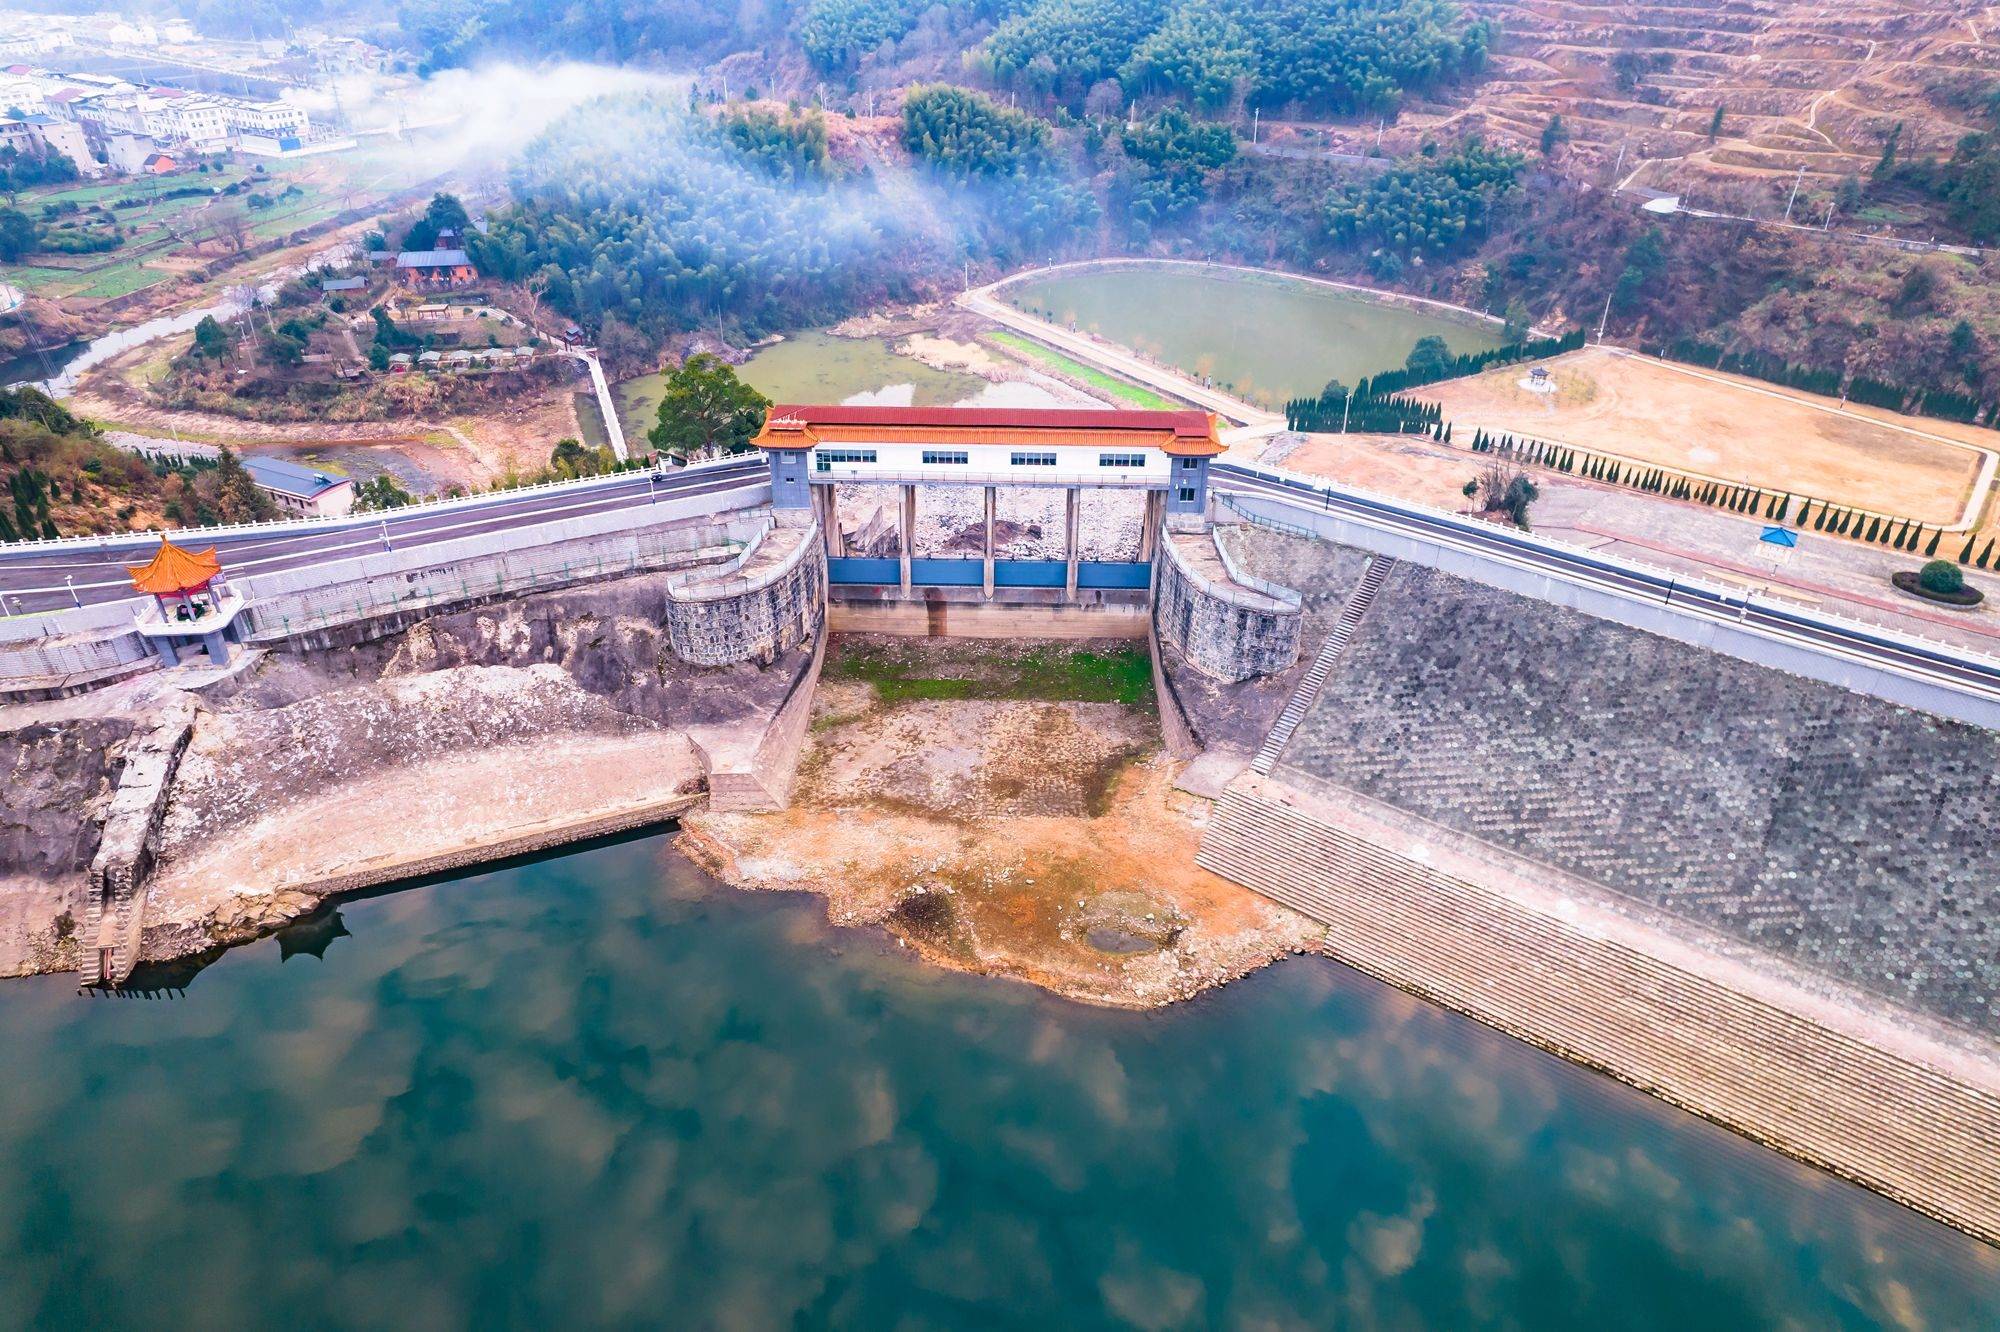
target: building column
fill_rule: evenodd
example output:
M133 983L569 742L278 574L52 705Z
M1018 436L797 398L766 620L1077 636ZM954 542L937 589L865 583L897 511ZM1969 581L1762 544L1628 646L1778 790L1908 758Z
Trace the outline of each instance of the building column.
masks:
M995 555L994 544L997 489L994 485L984 486L984 522L983 577L984 594L989 600L993 597L995 588Z
M1150 562L1156 557L1159 532L1163 519L1165 490L1147 489L1143 509L1140 562Z
M156 637L149 640L154 651L165 667L173 667L179 664L178 652L172 640L165 637Z
M1066 599L1076 601L1078 590L1079 487L1066 487L1065 544L1066 578Z
M844 538L839 527L834 485L829 483L813 487L814 506L817 517L821 525L826 553L829 558L841 558L844 554Z
M203 636L203 644L209 659L213 664L226 665L229 657L228 648L221 631L214 631Z
M907 597L912 593L912 568L914 529L916 505L916 488L914 484L905 484L901 486L900 553L900 581L902 594Z

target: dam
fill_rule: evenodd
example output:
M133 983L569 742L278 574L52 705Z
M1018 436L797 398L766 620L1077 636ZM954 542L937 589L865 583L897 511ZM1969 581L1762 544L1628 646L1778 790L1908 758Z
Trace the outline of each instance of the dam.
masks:
M378 544L283 568L223 569L241 598L224 655L260 653L281 675L158 716L105 744L119 759L87 773L114 792L104 820L78 821L67 958L85 981L116 988L145 960L265 931L339 893L655 822L698 808L781 811L794 793L831 633L1145 640L1162 732L1185 797L1207 805L1199 864L1312 921L1315 946L1342 962L1990 1240L2000 1238L2000 1081L1992 1047L2000 1006L1990 927L2000 851L1991 835L2000 667L1980 659L1468 521L1228 460L1218 425L1203 412L995 412L784 405L770 413L758 457L561 492L548 520L485 524L472 504L403 545L385 520ZM545 776L555 786L631 773L601 814L569 826L525 820L552 788L527 786L419 862L366 859L274 894L245 881L220 916L194 893L251 824L258 793L336 780L356 726L393 762L399 743L467 764L560 727L589 738L589 759ZM170 669L139 640L130 603L111 599L51 612L36 635L0 644L0 668L20 698L83 697ZM18 767L81 741L60 729L8 737ZM388 695L337 704L324 690L367 669L394 683ZM511 692L477 695L450 672L499 669ZM464 709L452 725L417 723L433 705ZM927 511L953 547L924 550ZM170 668L224 675L228 661Z

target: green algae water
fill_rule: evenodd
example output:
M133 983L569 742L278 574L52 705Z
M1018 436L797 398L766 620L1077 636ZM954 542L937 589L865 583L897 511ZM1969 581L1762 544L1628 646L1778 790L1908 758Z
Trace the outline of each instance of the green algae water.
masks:
M933 971L872 932L830 930L818 899L736 893L713 884L652 836L348 903L305 928L221 956L172 1000L84 999L62 977L5 983L0 1001L0 1327L744 1327L1961 1328L1991 1326L2000 1307L2000 1252L1597 1077L1315 958L1292 959L1195 1002L1147 1015L1086 1009L1014 984Z
M980 394L987 381L965 373L942 370L896 352L892 338L847 338L816 330L800 333L756 351L737 371L741 379L775 402L842 402L858 397L880 398L887 405L950 406ZM658 373L622 381L613 387L621 423L630 439L641 439L655 423L665 387L665 374Z
M1500 326L1440 309L1390 301L1281 274L1166 264L1060 272L1030 278L1003 289L1002 297L1024 311L1144 352L1161 362L1211 380L1244 399L1274 408L1295 397L1316 395L1334 378L1351 387L1362 377L1402 367L1418 339L1432 335L1441 336L1455 354L1485 350L1502 342Z

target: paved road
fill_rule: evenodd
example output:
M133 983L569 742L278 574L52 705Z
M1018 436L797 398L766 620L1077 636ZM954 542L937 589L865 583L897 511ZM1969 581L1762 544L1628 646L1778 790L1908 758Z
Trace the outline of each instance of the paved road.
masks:
M388 544L398 549L450 540L479 532L648 504L655 500L753 488L769 475L762 457L753 457L680 471L628 473L593 481L407 508L374 515L179 534L196 547L215 544L228 572L238 577L347 559ZM0 604L7 613L19 614L129 598L133 594L123 566L144 561L159 544L157 535L138 534L96 541L0 546Z
M1714 589L1675 578L1671 574L1635 569L1603 560L1587 551L1535 540L1501 527L1453 519L1441 514L1220 462L1213 467L1214 484L1220 491L1278 500L1304 509L1345 513L1416 536L1444 540L1505 557L1551 573L1710 614L1763 629L1798 642L1859 657L1875 665L1941 683L1989 699L2000 699L2000 661L1959 652L1945 645L1919 644L1888 633L1754 600L1753 596Z

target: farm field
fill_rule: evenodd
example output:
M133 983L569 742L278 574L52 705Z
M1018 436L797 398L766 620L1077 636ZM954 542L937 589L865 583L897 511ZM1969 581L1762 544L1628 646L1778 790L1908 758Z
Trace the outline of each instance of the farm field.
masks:
M1521 387L1528 370L1518 365L1423 388L1416 395L1440 404L1460 443L1478 429L1553 442L1728 480L1944 524L1958 521L1980 466L1980 449L2000 449L2000 435L1972 427L1853 406L1842 409L1831 399L1591 346L1544 363L1558 388L1543 396Z
M0 266L0 278L49 299L86 303L120 297L179 276L206 261L225 257L229 250L215 234L216 209L242 213L247 243L266 241L315 225L402 186L387 162L371 155L342 154L255 166L232 162L205 173L184 171L169 176L114 183L79 184L24 194L15 205L38 220L63 221L77 216L50 210L109 208L127 237L118 250L86 255L37 254L27 263ZM269 202L253 207L252 195ZM235 195L218 193L235 186Z

